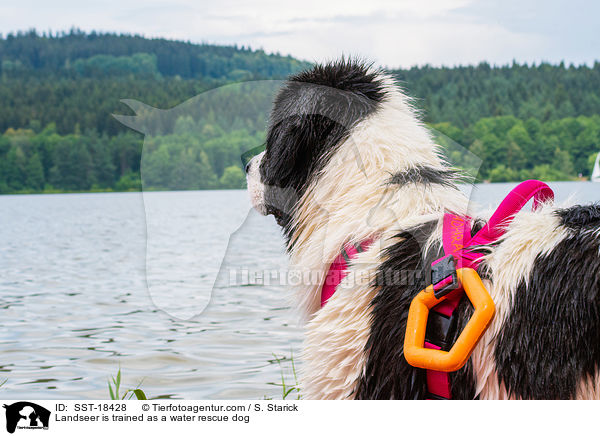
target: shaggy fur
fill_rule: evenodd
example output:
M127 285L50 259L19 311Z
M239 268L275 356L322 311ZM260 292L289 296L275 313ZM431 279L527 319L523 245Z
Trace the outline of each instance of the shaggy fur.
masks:
M409 366L403 356L404 329L410 300L424 287L430 262L440 254L443 215L447 212L467 214L468 199L456 187L459 175L443 161L436 146L406 97L390 77L368 65L350 59L319 66L291 78L274 101L265 152L249 162L248 185L253 204L261 213L274 215L287 237L291 269L320 279L298 286L297 303L308 320L303 355L302 385L305 399L422 399L427 394L424 371ZM599 396L600 334L600 207L587 205L560 210L548 204L535 211L518 212L501 241L483 249L486 254L479 271L496 305L496 316L465 367L451 375L453 398L595 398ZM320 309L320 293L327 270L344 245L370 239L376 241L349 264L348 274L326 305ZM465 298L457 309L458 334L473 312ZM480 228L485 221L479 219L474 226Z

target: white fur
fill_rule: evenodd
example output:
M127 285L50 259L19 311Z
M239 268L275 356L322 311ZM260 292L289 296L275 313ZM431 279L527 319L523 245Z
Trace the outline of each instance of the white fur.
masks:
M596 371L595 375L587 379L581 380L577 388L576 395L575 399L596 400L600 400L600 372Z
M352 272L338 286L337 291L323 308L312 318L307 327L307 333L303 348L302 389L303 397L309 399L352 399L356 382L365 366L367 357L364 352L369 333L368 326L370 322L370 302L377 292L370 284L378 265L379 247L375 246L354 258ZM356 275L360 275L361 282L357 284Z
M259 171L260 163L264 155L264 151L256 156L249 162L249 166L247 174L247 186L252 206L263 215L267 215L267 211L265 201L265 187L261 180Z

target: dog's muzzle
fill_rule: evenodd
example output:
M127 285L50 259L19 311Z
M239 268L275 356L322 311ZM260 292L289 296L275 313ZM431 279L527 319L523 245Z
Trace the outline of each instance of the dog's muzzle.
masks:
M260 213L263 215L267 215L267 208L265 200L265 185L262 183L259 169L261 161L264 155L264 151L250 160L247 164L245 170L246 170L247 186L252 206Z

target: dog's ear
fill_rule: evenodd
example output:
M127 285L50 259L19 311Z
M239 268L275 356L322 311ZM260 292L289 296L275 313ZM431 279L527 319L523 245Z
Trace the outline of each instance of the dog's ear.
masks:
M323 166L336 142L343 134L343 127L327 117L317 114L301 114L284 118L271 128L267 140L268 145L265 158L261 166L261 175L264 183L269 185L300 190L314 173Z
M310 179L322 169L335 152L336 147L349 137L350 131L356 124L375 111L384 96L383 85L365 64L342 62L318 67L291 78L280 91L275 99L271 113L265 158L261 164L261 175L263 183L283 188L294 188L300 193Z

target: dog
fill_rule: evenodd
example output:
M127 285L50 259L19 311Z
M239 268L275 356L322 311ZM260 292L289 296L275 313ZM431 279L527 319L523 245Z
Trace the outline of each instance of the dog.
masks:
M457 187L462 175L447 164L411 101L392 78L383 71L358 60L346 59L319 65L290 77L274 99L264 151L250 160L246 168L248 189L253 207L264 215L273 214L285 237L292 270L316 279L303 281L297 288L297 304L307 319L305 340L303 345L301 387L305 399L427 399L426 371L409 365L403 354L407 315L412 298L424 288L422 279L406 280L402 283L381 283L375 278L388 271L421 271L442 253L442 219L446 212L465 215L469 212L468 198ZM496 314L464 367L449 375L452 399L600 399L600 205L557 207L547 202L534 211L524 209L517 213L502 238L486 247L478 271L496 307ZM328 270L345 245L365 242L373 241L349 262L347 274L323 308L319 298ZM463 299L457 309L457 336L474 312L468 300ZM476 218L473 225L474 232L485 224L484 218Z

